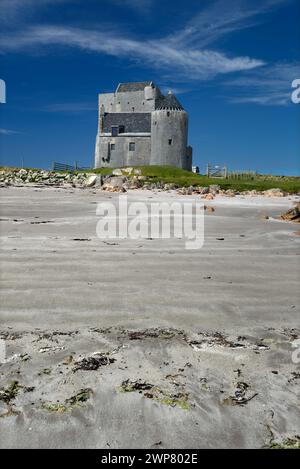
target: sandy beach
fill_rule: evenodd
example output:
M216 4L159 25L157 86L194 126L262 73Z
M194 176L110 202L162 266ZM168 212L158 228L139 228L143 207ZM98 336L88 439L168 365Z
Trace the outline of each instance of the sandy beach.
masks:
M1 242L1 288L0 337L6 344L6 362L0 365L0 448L262 448L300 435L299 385L300 365L292 361L292 354L299 346L300 330L299 311L300 249L299 225L278 220L279 215L288 210L299 197L276 198L237 196L232 198L219 196L204 203L215 208L214 213L205 213L205 243L201 250L186 250L181 239L160 240L151 239L103 241L96 236L97 203L105 200L117 203L118 194L88 189L69 189L34 187L1 188L0 238ZM146 202L184 200L185 196L171 192L128 191L129 200Z

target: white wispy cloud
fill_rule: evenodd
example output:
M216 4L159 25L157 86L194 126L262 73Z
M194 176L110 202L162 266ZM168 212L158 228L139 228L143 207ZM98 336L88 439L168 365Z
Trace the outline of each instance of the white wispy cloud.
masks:
M254 71L249 72L247 76L239 77L234 80L230 80L225 84L236 90L236 95L230 99L231 101L237 103L250 103L273 106L285 106L291 102L291 95L293 91L291 87L292 81L296 78L300 78L300 63L278 63L273 65L268 65Z
M49 46L77 47L82 50L119 57L123 57L142 62L154 68L173 73L183 74L187 79L206 79L220 73L227 73L244 70L248 70L262 65L264 61L247 57L230 57L221 52L203 49L186 48L184 44L180 43L169 42L168 37L154 40L141 40L119 35L113 32L54 26L49 25L29 28L12 37L8 35L0 37L0 50L4 52L25 51L27 52L33 48L42 48L46 46L49 52Z
M14 130L2 128L0 128L0 135L4 135L6 136L11 135L20 134L20 132Z
M291 0L265 0L258 2L242 0L217 0L194 16L190 22L181 30L176 32L174 35L170 35L168 39L170 43L175 43L182 42L187 46L194 44L204 47L217 41L223 37L247 28L252 27L267 17L262 16L289 2Z
M269 65L259 58L230 54L215 48L221 40L234 33L268 19L266 14L293 0L265 0L258 2L247 0L216 0L194 15L191 21L173 34L169 34L156 38L142 38L119 32L100 23L96 28L81 28L64 25L30 25L0 34L0 53L18 52L25 53L35 52L50 53L59 47L68 48L76 48L82 51L108 55L132 61L159 73L160 78L176 85L181 84L183 89L193 82L211 79L220 74L227 75L227 84L237 91L231 101L238 102L251 102L259 104L271 104L282 105L289 100L289 80L294 71L294 64ZM37 5L36 0L0 0L7 14L10 10L16 15L18 11L64 2L72 3L79 0L40 0ZM121 4L135 9L140 8L146 9L153 4L155 0L102 0ZM73 112L79 105L74 103L74 108L67 103L54 105L48 112ZM233 72L241 72L235 80L228 80ZM91 4L99 0L87 0ZM86 108L81 110L90 110L87 103Z

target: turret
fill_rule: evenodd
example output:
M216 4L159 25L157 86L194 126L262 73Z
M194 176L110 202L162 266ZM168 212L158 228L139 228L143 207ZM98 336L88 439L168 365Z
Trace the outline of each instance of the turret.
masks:
M187 144L188 132L188 116L181 105L171 91L166 97L162 96L157 103L156 110L152 112L151 123L151 152L150 165L171 165L188 170Z

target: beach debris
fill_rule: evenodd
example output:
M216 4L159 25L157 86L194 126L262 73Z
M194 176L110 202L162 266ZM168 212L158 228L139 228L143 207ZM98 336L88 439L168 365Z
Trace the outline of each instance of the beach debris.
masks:
M23 389L24 393L34 392L33 391L35 390L35 386L27 386L29 387L24 386Z
M73 355L70 355L66 357L65 358L63 361L63 365L70 365L73 361Z
M288 379L289 384L290 383L294 383L293 382L300 379L300 373L298 372L292 372L291 374L291 378Z
M75 366L73 369L74 373L75 372L79 370L92 371L98 370L99 367L104 366L110 365L116 361L116 359L110 357L106 354L99 353L99 354L85 358L82 359L76 362L75 361Z
M93 392L91 388L82 389L77 393L64 401L64 403L56 402L42 402L42 409L46 410L50 412L60 413L64 413L71 410L75 407L80 407L89 400Z
M39 376L46 375L50 375L52 373L52 369L50 368L45 368L41 370L38 374Z
M53 331L47 331L39 332L39 335L37 340L35 341L40 341L44 339L54 341L58 342L57 341L57 337L61 336L63 337L65 336L72 337L78 334L79 332L78 330L70 331L59 331L55 330Z
M54 223L54 221L47 220L45 221L33 221L29 223L33 225L43 224Z
M136 391L141 392L147 390L153 389L155 385L139 380L135 381L131 381L128 379L122 382L120 389L120 391L125 392L132 392Z
M24 331L23 333L17 332L5 331L1 331L0 334L0 338L4 340L17 340L22 338L26 333Z
M47 346L39 349L39 353L53 352L54 351L64 350L65 347L63 346Z
M235 342L228 339L222 333L218 332L211 333L213 334L207 333L199 333L199 335L203 337L199 340L191 340L187 343L196 351L198 351L204 348L216 346L228 347L233 348L244 348L247 346L243 343L239 342Z
M63 413L69 410L67 406L63 404L60 403L44 402L42 404L42 409L46 410L50 412Z
M183 332L171 329L161 329L157 328L157 329L153 328L155 329L148 329L140 331L129 331L128 334L129 340L142 340L148 338L155 338L170 339Z
M280 441L276 441L272 440L271 442L267 447L271 449L300 449L300 436L296 434L296 436L288 438L285 439Z
M8 406L8 408L5 412L0 414L0 418L4 418L13 416L17 416L21 414L21 412L15 409L14 409L10 406Z
M201 337L198 339L193 339L187 341L190 346L196 351L201 351L201 350L217 346L222 347L226 347L236 349L251 349L257 352L261 350L268 350L271 348L260 339L251 340L251 338L247 339L243 336L238 336L237 339L233 338L231 339L225 336L223 333L217 331L212 333L208 332L200 332L197 334Z
M228 405L245 405L255 397L259 394L254 392L251 396L247 396L247 391L248 393L250 386L246 383L241 381L237 383L236 388L234 395L232 395L228 397L223 400L223 404Z
M7 388L4 388L0 389L0 401L2 401L6 403L7 404L9 404L11 400L14 400L17 396L18 393L22 386L20 386L18 381L12 381Z
M12 356L6 359L6 362L16 361L20 360L24 362L30 360L31 358L31 356L29 354L25 353L18 353L20 354L15 354Z
M133 392L137 392L141 394L146 398L156 401L164 405L167 405L173 407L178 407L185 410L189 410L190 406L188 399L189 396L188 393L183 392L173 393L169 393L163 390L159 387L141 380L132 381L128 379L123 381L120 388L119 387L119 392L128 393Z
M88 401L93 393L92 389L88 388L84 388L86 389L81 389L78 393L73 396L65 400L66 403L72 405L70 406L75 406L87 401Z

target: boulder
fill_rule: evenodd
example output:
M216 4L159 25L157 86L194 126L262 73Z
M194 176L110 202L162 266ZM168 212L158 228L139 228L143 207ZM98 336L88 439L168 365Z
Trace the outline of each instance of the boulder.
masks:
M228 197L235 197L236 194L234 190L230 189L229 189L225 191L224 195L226 195Z
M208 212L206 213L211 213L215 212L215 209L213 207L204 205L204 210Z
M85 183L85 186L88 187L92 187L97 185L101 185L101 175L92 174L92 175L88 177Z
M123 176L123 173L121 169L117 168L118 169L114 169L112 172L113 176Z
M263 193L265 197L284 197L286 195L284 191L281 189L277 188L273 188L265 191Z
M207 200L212 200L214 199L214 195L210 193L206 195L204 195L200 198Z
M216 194L220 191L221 187L219 185L215 184L214 185L210 185L209 188L209 192L213 194Z
M133 171L133 168L131 167L127 167L129 168L123 168L123 172L127 174L127 175L131 175Z
M108 179L107 179L102 187L103 190L114 192L116 191L120 191L124 192L126 190L123 186L123 185L127 180L127 178L125 177L112 177Z
M281 219L288 221L291 221L295 223L300 223L300 203L298 202L295 206L286 212L285 214L281 215Z
M209 187L202 186L201 188L201 186L197 188L197 189L200 195L201 194L208 194L209 192Z

